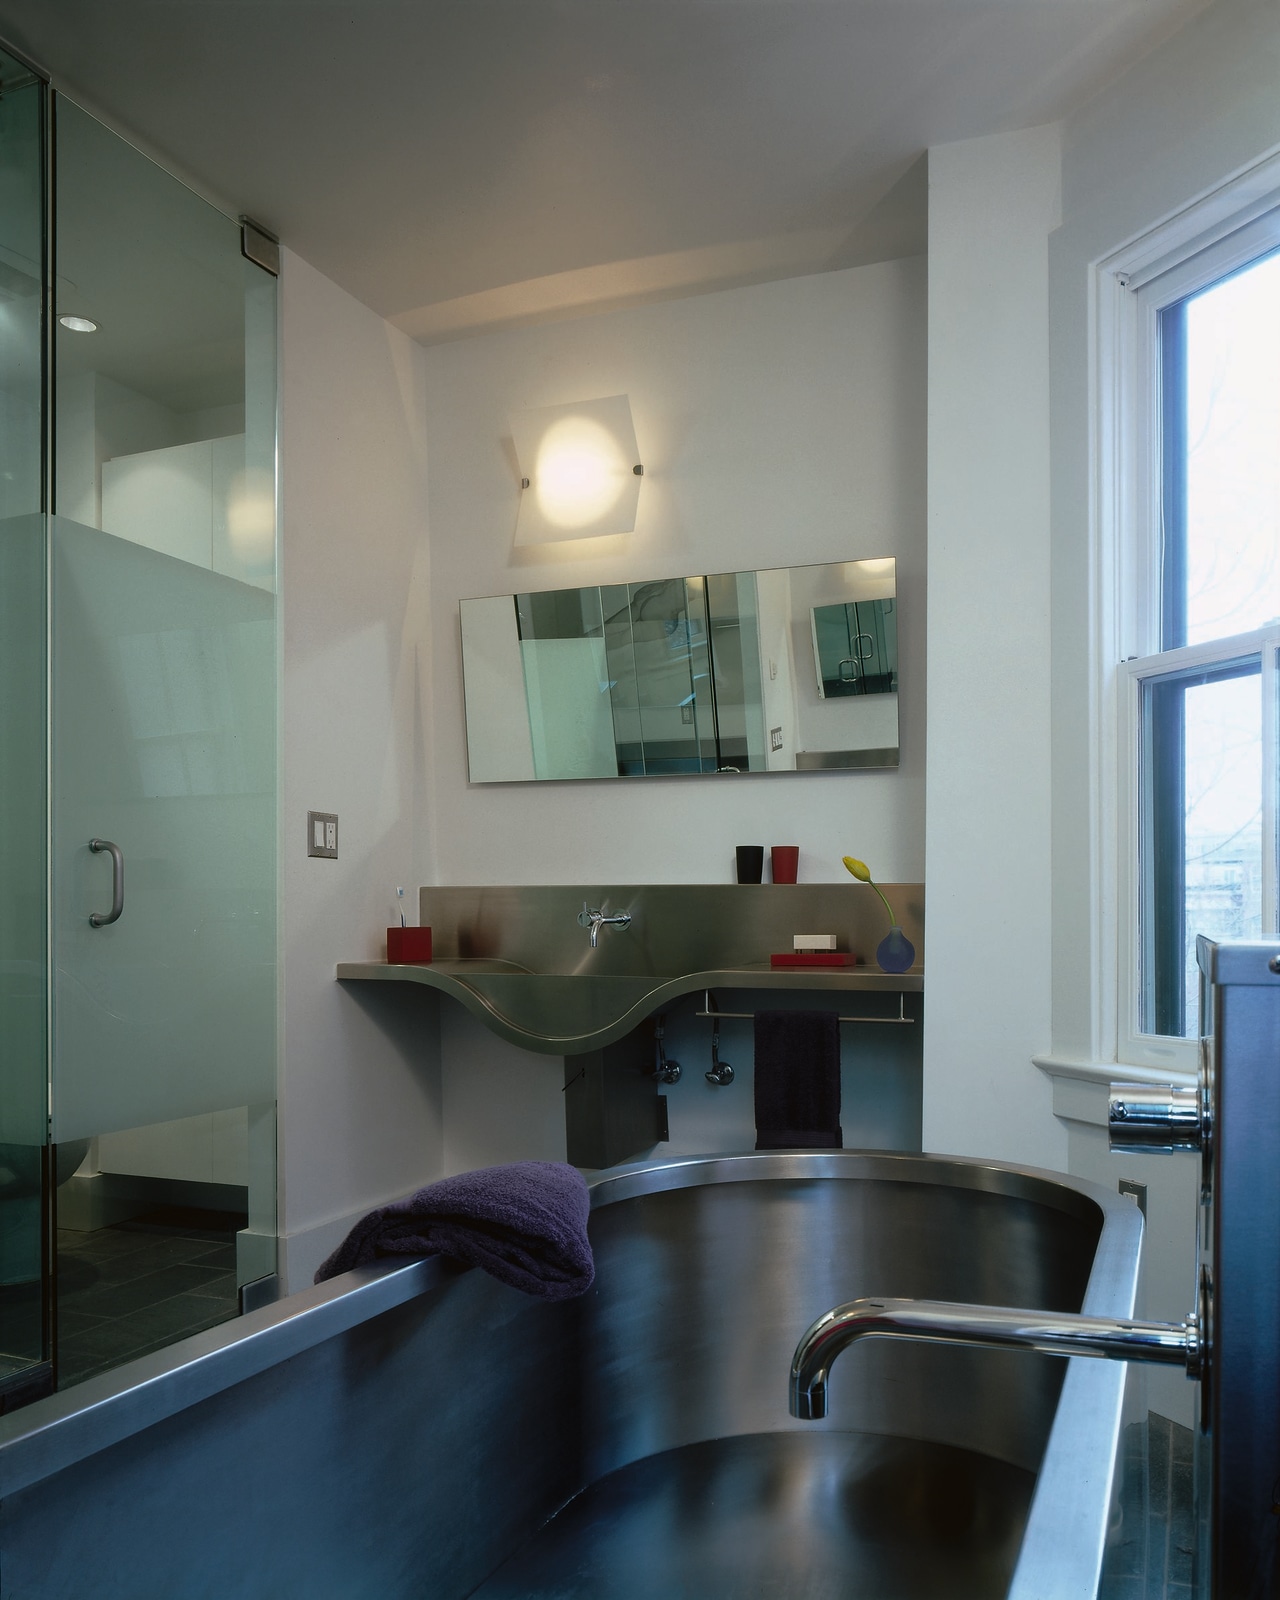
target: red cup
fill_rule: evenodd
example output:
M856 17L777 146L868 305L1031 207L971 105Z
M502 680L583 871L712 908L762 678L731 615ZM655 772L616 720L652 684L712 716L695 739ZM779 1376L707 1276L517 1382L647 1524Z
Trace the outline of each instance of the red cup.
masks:
M387 960L389 964L429 964L432 960L432 931L430 927L408 927L395 926L387 928Z
M771 853L772 882L776 884L795 884L797 880L799 851L799 846L772 846Z

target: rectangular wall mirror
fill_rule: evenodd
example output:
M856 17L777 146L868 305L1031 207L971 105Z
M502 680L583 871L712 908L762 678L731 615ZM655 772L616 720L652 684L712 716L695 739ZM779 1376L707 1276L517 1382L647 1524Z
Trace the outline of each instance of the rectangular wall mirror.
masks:
M899 758L896 571L893 557L801 567L726 573L462 600L460 604L469 776L474 783L894 767Z

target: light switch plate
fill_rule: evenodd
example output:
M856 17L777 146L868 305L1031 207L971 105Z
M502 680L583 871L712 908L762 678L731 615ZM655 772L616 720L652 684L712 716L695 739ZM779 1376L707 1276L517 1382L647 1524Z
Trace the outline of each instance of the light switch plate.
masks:
M334 814L308 811L307 856L328 859L336 859L338 854L338 816Z

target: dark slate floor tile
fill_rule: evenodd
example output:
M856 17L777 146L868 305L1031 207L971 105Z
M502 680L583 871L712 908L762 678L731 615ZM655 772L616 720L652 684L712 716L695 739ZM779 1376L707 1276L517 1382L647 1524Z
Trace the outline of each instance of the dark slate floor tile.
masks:
M132 1264L144 1260L160 1265L186 1263L198 1259L216 1247L205 1241L187 1239L183 1237L157 1237L137 1236L137 1243L134 1249L115 1258L106 1267L107 1275L117 1274L122 1278L132 1272Z
M198 1296L228 1301L238 1305L238 1288L236 1275L233 1271L224 1273L202 1286L195 1288L190 1292Z
M61 1387L108 1369L238 1314L235 1229L245 1224L240 1214L163 1208L96 1231L58 1230L58 1278Z
M41 1284L37 1281L29 1284L0 1286L0 1350L22 1367L40 1359L43 1336L43 1320Z
M197 1258L202 1265L216 1265L233 1272L237 1264L237 1246L232 1242L209 1247Z
M205 1284L222 1275L215 1269L189 1264L177 1264L146 1272L117 1283L100 1285L68 1297L65 1302L66 1308L109 1318L120 1318Z
M99 1316L60 1307L58 1313L58 1330L59 1338L64 1338L100 1325L107 1319Z
M137 1235L123 1235L110 1228L90 1231L77 1231L62 1229L58 1230L57 1247L60 1256L65 1254L106 1259L113 1255L127 1253L138 1248L140 1241Z
M227 1320L236 1313L225 1304L193 1294L181 1294L168 1300L139 1311L124 1321L148 1346L154 1348Z
M59 1342L59 1387L64 1388L103 1367L117 1365L141 1353L146 1341L134 1329L118 1322L105 1322L96 1327L70 1336Z
M58 1287L60 1299L67 1299L120 1285L174 1263L175 1257L172 1251L143 1246L124 1253L103 1257L81 1254L60 1257L58 1264Z

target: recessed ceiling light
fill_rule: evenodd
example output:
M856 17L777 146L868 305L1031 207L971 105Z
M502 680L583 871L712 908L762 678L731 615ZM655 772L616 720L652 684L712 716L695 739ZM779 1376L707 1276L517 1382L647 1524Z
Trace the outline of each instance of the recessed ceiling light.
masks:
M71 315L59 316L59 323L71 331L82 333L90 333L98 331L98 323L83 317Z

